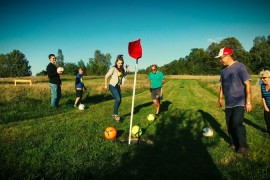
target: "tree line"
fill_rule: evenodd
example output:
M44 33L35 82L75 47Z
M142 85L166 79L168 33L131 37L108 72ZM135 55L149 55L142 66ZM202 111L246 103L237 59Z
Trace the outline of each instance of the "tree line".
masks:
M5 55L4 54L0 54L0 77L9 77L26 76L30 76L32 75L31 68L28 61L23 53L22 53L18 50L13 50L13 51Z
M234 37L225 38L219 43L211 43L207 49L197 48L191 49L190 54L183 58L179 58L178 60L174 60L169 63L158 68L165 74L176 75L215 75L220 74L220 70L222 69L222 65L218 60L214 58L218 53L221 48L226 47L233 49L233 58L236 60L245 64L250 74L257 74L264 69L270 69L270 34L268 37L262 36L255 37L253 41L253 46L249 52L245 50L240 42ZM56 56L56 66L65 68L64 74L74 75L79 67L83 68L86 75L105 75L112 64L111 61L111 55L108 53L104 54L99 50L94 51L94 57L89 59L87 63L80 59L77 63L64 62L64 56L62 50L59 48ZM18 50L13 50L12 52L5 55L0 53L0 77L30 76L32 75L31 68L28 61L23 53ZM145 69L141 69L138 73L144 73L148 74L151 70L150 66ZM47 75L47 71L43 70L35 75Z
M267 38L264 36L260 36L256 37L253 41L253 46L249 52L245 51L242 45L236 38L232 37L223 39L220 43L214 43L210 44L206 50L199 48L195 48L191 50L190 54L183 58L178 59L171 62L158 68L165 74L176 75L215 75L220 74L221 68L222 70L222 65L219 60L214 58L218 53L220 49L224 47L230 47L233 51L233 58L238 61L244 64L247 68L250 74L258 74L262 70L270 70L270 34ZM144 70L140 70L140 73L148 73L152 70L150 66Z
M107 72L111 65L111 56L109 53L103 54L100 50L96 50L94 54L94 58L89 58L89 59L88 63L84 64L86 63L82 60L80 60L76 63L69 63L71 62L65 63L64 61L64 57L63 53L61 49L58 49L58 51L56 57L56 66L59 67L64 67L64 74L73 75L75 75L79 67L83 69L85 75L103 75ZM37 73L37 76L43 75L47 75L47 72L44 70L39 73Z

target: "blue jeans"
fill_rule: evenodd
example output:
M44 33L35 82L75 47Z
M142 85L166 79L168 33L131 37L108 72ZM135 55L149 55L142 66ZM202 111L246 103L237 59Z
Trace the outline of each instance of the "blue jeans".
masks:
M51 106L54 107L58 107L61 96L61 86L56 84L49 83L49 84L51 91Z
M115 99L114 108L114 112L112 112L116 115L118 115L118 110L121 103L121 92L120 85L116 85L115 87L110 84L109 85L109 90L110 90L112 94Z
M236 106L238 107L230 108L226 108L225 111L226 121L228 132L231 142L231 144L234 144L236 148L245 147L247 147L246 136L246 131L245 127L243 123L244 121L244 116L245 110L243 106Z

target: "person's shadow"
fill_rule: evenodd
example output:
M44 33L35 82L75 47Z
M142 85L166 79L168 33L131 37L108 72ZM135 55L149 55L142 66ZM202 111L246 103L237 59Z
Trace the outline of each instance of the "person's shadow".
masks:
M133 113L135 114L139 112L142 108L145 108L153 104L152 102L146 102L148 103L141 104L135 107ZM130 113L127 113L121 116L124 118L128 116L130 116Z
M211 127L214 131L215 132L227 142L230 143L230 141L229 137L221 128L221 124L211 115L209 113L202 110L198 110L199 114L200 112L202 116L204 121Z
M167 100L163 102L161 102L160 110L160 114L162 112L167 112L169 110L169 106L173 103L172 102Z
M137 142L135 146L131 146L132 153L128 151L122 154L120 161L113 170L104 171L99 174L99 179L104 179L112 177L115 179L222 179L222 175L217 167L214 163L211 156L207 150L207 147L216 146L213 144L204 144L200 134L200 126L197 126L189 116L198 113L191 110L172 109L170 108L164 116L159 117L155 124L156 129L154 134L152 134L150 144L144 142ZM201 111L202 114L208 116L205 118L209 119L209 115ZM210 117L210 121L215 120L211 116ZM169 101L163 105L169 105ZM91 172L89 168L89 173Z
M153 105L153 102L146 102L148 103L141 104L135 107L133 112L134 114L139 113L142 108L145 108L149 106ZM165 100L167 101L165 101L161 103L160 112L167 112L169 108L170 104L172 104L172 102ZM124 114L122 117L124 118L131 115L129 114L131 113L126 113L128 114Z
M245 118L244 117L244 122L248 125L253 127L254 128L259 130L264 133L268 131L267 130L256 124L252 122L252 121Z

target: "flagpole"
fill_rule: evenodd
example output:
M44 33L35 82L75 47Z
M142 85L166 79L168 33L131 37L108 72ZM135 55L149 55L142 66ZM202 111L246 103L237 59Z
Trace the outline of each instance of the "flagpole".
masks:
M132 105L131 110L130 125L129 136L129 140L128 144L132 143L131 142L131 135L133 120L134 107L135 95L135 91L136 83L137 75L138 63L138 59L136 59L135 72L134 79L133 90Z

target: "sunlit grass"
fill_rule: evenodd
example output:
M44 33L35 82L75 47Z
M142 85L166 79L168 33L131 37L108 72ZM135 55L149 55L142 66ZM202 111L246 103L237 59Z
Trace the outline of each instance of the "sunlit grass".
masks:
M89 89L84 95L85 111L80 111L72 107L75 98L74 83L73 77L63 77L63 96L59 110L53 112L49 106L50 91L45 77L36 79L32 86L21 84L16 87L12 84L5 83L1 84L0 105L1 116L0 133L0 159L1 163L0 167L1 177L5 179L53 179L102 179L110 177L117 179L137 178L142 179L176 179L183 178L202 179L206 178L217 179L268 179L270 175L270 153L269 148L270 140L269 135L264 132L265 126L262 116L259 88L253 84L253 98L254 110L259 112L245 115L248 140L250 151L248 156L244 157L229 150L227 133L223 109L218 108L216 104L217 98L218 76L212 79L193 77L184 78L174 77L167 77L167 82L164 87L164 98L162 102L162 112L156 121L150 123L146 118L147 114L155 112L149 93L149 83L146 75L139 75L135 103L133 125L139 125L143 130L142 143L127 145L129 131L131 104L131 98L133 83L133 76L129 76L128 82L122 87L123 97L119 111L122 119L120 124L111 119L112 110L114 101L109 91L103 89L104 77L85 77L84 82ZM109 126L117 127L118 135L117 140L106 140L103 135L104 129ZM209 126L214 129L214 137L206 138L201 135L202 127ZM143 144L147 140L151 140L154 144Z

